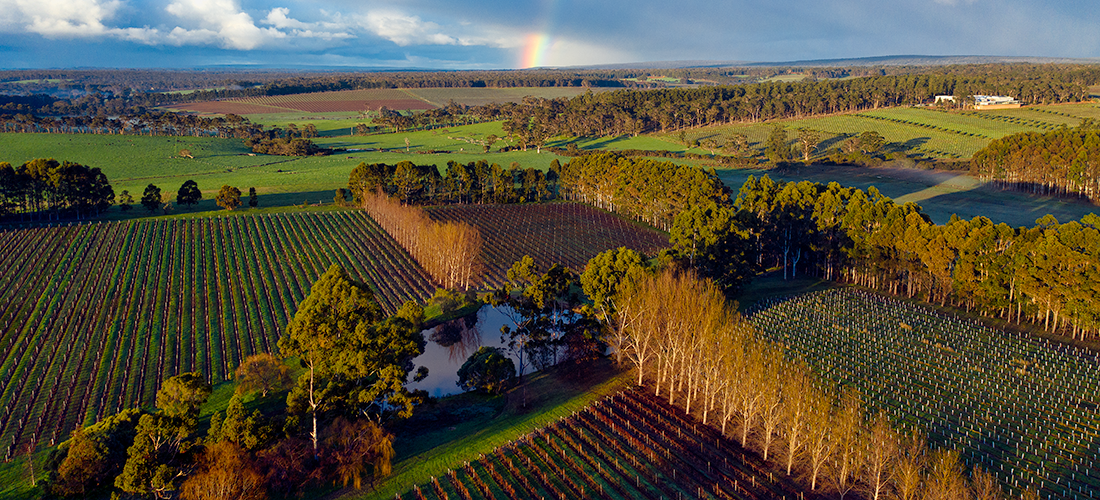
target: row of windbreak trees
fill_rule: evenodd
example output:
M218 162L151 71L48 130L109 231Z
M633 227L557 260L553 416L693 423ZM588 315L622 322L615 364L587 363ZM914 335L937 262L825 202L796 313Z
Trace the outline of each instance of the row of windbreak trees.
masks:
M18 213L40 218L54 219L73 214L84 216L100 213L114 203L115 194L105 175L98 169L67 161L61 162L52 159L34 159L15 168L8 162L0 162L0 217Z
M962 97L978 94L1006 95L1014 97L1024 104L1035 104L1080 101L1088 97L1087 86L1096 76L1055 67L1020 67L1017 73L966 75L939 74L884 76L851 79L795 82L767 82L744 85L588 93L572 98L545 99L529 98L521 104L510 103L481 106L470 110L474 115L501 118L511 123L511 133L536 143L556 135L585 136L636 135L649 132L663 132L701 126L791 118L880 108L885 106L914 105L931 101L935 95L952 95Z
M446 288L457 290L466 290L479 284L481 238L477 228L462 222L435 222L420 208L404 205L381 192L377 192L362 195L359 205L407 251L434 280Z
M1100 130L1092 120L1086 120L1083 124L1075 128L1062 128L1046 133L1029 132L1010 135L993 141L971 158L971 173L980 178L1011 188L1041 194L1076 194L1096 203L1100 201Z
M734 312L716 283L670 268L653 272L636 267L605 264L605 268L616 268L620 274L596 298L607 297L604 319L609 323L617 357L637 369L637 381L710 425L783 468L789 474L806 480L811 491L839 493L840 497L859 491L867 498L973 498L992 499L1004 497L994 477L975 466L968 481L957 451L945 449L930 451L920 433L905 434L893 429L885 414L867 415L856 393L819 377L801 360L784 357L782 348L761 338L751 325ZM621 257L602 260L623 263L631 260Z
M247 119L238 115L228 114L224 117L208 117L185 113L164 112L160 113L143 112L132 114L124 113L116 116L94 115L90 116L76 115L53 117L28 114L0 115L0 132L79 134L124 134L131 135L248 138L263 131L263 126L250 123Z
M406 204L465 203L495 203L538 202L553 198L558 166L556 159L552 162L550 170L546 172L532 168L521 169L516 164L508 168L481 160L464 164L450 160L442 176L435 165L417 165L409 161L403 161L393 165L381 163L368 164L360 163L349 176L349 189L357 203L379 189Z

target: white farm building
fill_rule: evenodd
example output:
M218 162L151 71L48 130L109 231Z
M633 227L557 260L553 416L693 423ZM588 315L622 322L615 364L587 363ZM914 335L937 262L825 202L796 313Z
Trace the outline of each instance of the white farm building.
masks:
M979 110L984 109L998 109L1017 108L1021 107L1019 101L1011 97L1005 96L974 95L974 108Z

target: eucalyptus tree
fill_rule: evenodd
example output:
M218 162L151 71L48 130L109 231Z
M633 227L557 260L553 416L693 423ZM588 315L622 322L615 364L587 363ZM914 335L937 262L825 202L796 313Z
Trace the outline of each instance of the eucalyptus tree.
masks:
M153 212L161 207L161 192L160 188L151 183L147 185L144 191L140 202L149 212Z
M183 205L192 206L202 199L202 195L195 180L186 180L177 192L176 203L179 205Z
M404 305L397 314L383 321L381 309L369 287L353 279L338 265L333 265L314 284L277 344L283 357L297 357L307 371L301 375L287 399L291 413L309 412L313 426L309 434L316 451L318 444L318 421L320 416L329 410L340 410L352 416L371 416L380 420L393 414L408 416L423 396L405 389L409 374L413 369L412 359L424 351L425 342L420 330L424 311L413 303ZM421 370L416 376L426 376L426 370Z

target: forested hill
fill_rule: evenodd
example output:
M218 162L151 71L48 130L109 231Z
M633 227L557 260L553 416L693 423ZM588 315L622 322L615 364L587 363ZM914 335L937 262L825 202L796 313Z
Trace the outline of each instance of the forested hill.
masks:
M882 107L915 105L930 102L937 95L954 95L960 101L967 96L978 94L1015 96L1022 104L1043 104L1081 101L1089 96L1088 86L1100 78L1100 67L1061 71L1035 66L1012 67L1015 71L1002 70L981 74L916 74L848 79L810 80L799 82L765 82L747 85L587 93L571 99L528 99L522 104L488 105L477 111L484 115L492 115L494 111L507 117L512 129L537 138L560 135L581 136L601 136L632 135L738 122L750 122L857 111Z

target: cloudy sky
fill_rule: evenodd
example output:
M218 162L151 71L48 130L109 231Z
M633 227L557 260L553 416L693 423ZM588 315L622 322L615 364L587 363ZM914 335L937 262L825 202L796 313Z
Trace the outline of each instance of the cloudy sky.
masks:
M307 66L365 68L497 69L680 60L783 61L898 55L977 55L1100 58L1100 12L1092 1L984 0L603 0L599 1L545 0L0 0L0 68L122 67L196 67L226 65L278 67Z

